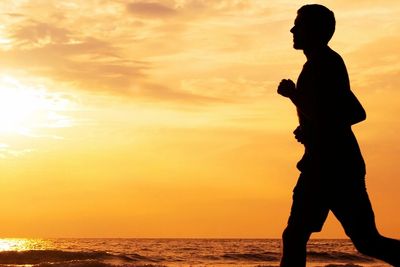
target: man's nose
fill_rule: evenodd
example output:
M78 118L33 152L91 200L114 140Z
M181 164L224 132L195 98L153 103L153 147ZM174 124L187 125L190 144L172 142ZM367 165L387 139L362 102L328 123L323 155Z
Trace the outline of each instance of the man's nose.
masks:
M295 27L294 25L290 30L291 33L294 33Z

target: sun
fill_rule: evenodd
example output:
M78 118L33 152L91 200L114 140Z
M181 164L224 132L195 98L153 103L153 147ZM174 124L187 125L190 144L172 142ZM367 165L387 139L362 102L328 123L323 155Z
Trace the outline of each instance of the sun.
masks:
M44 86L29 86L10 76L0 76L0 134L13 134L26 135L33 134L38 130L42 128L47 128L64 127L68 126L71 122L67 117L60 114L62 112L67 110L70 105L70 100L63 98L60 94L48 92Z

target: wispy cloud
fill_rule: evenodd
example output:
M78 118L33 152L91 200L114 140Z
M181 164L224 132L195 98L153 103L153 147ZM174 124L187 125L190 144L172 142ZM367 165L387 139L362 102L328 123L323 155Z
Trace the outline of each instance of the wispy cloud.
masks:
M173 16L177 14L176 10L160 3L154 2L135 2L127 4L127 10L131 13L136 16L142 17L157 18L163 18Z
M193 32L187 22L206 17L214 17L220 14L242 9L248 5L249 1L223 1L209 3L191 0L193 1L133 1L128 3L120 2L112 5L100 1L95 6L83 4L79 13L74 1L65 6L50 0L48 6L42 8L50 17L42 18L34 11L38 9L28 1L4 15L18 14L18 20L7 25L8 36L12 41L12 48L0 52L3 62L3 68L18 68L32 74L69 83L78 89L119 94L140 98L195 103L214 102L220 100L220 96L211 97L201 91L186 90L176 85L183 76L174 82L162 80L156 73L164 72L178 78L177 67L181 68L176 61L165 62L159 55L183 55L195 49L200 51L201 47L208 44L204 42L189 44ZM96 17L90 17L81 10L88 10L96 8ZM160 19L175 17L174 21L151 22L147 19ZM211 33L211 44L215 42L216 33Z
M31 1L3 4L4 13L0 17L4 27L0 32L7 42L0 54L2 61L0 68L24 70L28 74L66 83L76 89L93 92L122 95L138 100L150 100L185 103L207 103L234 102L238 100L238 94L230 94L233 88L257 99L260 89L248 85L264 83L271 91L280 76L295 68L300 61L292 61L287 55L291 48L291 37L289 31L298 7L295 3L287 1L229 0L212 1L196 0L164 0L100 1L86 2L49 0L38 3ZM343 38L358 36L358 41L346 46L354 48L351 52L358 50L366 37L373 41L375 36L367 36L362 28L355 29L363 31L353 35L354 30L340 28L341 23L352 23L344 8L345 2L336 2L327 5L340 10L338 30ZM388 21L386 17L377 13L375 19ZM363 5L359 12L370 12L367 6Z

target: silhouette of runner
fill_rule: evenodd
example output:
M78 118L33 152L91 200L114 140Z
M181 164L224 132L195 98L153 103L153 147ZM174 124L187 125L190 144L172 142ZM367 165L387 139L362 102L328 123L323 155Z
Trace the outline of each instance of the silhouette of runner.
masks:
M293 192L293 201L287 227L283 233L283 253L280 267L301 267L306 265L306 245L312 232L320 232L330 210L341 224L359 252L377 258L395 266L400 266L400 241L381 236L376 228L374 215L365 186L365 165L356 139L350 126L366 119L366 113L350 89L348 74L341 56L327 46L335 30L335 20L333 12L321 5L305 5L299 9L293 28L289 31L293 34L294 48L303 51L307 58L296 84L292 81L287 79L282 80L278 87L279 94L290 99L296 107L300 124L294 132L295 138L305 146L305 152L297 167L301 173Z

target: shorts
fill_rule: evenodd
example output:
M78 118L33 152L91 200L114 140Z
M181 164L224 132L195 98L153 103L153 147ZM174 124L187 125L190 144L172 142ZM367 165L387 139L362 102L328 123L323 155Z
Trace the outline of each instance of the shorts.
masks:
M340 222L345 230L346 234L350 237L354 237L361 236L367 232L376 231L374 214L371 205L365 186L365 182L364 177L347 177L347 179L343 179L343 174L337 183L333 178L329 176L330 182L321 182L321 177L313 177L302 172L293 191L293 201L290 214L288 221L288 227L308 232L320 232L330 210Z

